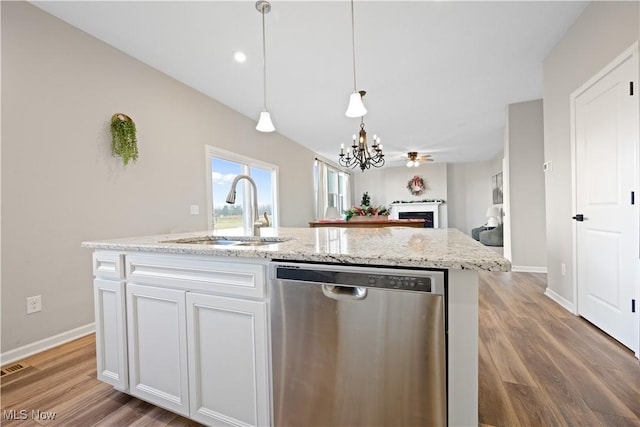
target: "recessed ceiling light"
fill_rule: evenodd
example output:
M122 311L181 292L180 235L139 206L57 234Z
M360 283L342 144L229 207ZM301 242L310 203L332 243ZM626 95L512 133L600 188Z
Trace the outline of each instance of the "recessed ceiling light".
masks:
M244 63L246 61L247 57L244 53L240 51L236 51L234 54L234 58L236 62L240 63Z

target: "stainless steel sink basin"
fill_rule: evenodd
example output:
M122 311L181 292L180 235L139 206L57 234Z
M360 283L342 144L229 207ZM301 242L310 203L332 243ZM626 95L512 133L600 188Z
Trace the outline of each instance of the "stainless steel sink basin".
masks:
M241 246L258 246L269 245L278 243L280 242L266 241L242 241L237 243L234 245Z
M274 237L256 237L234 236L198 236L196 237L185 238L179 239L162 241L161 243L193 244L219 246L232 246L249 247L271 245L291 240L290 238Z

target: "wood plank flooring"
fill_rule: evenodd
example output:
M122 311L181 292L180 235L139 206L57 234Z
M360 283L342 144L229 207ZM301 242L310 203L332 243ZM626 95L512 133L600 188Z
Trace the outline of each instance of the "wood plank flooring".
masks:
M572 315L544 295L547 275L522 273L484 273L480 273L479 313L479 418L481 425L498 426L640 426L640 363L630 351L583 319Z
M479 419L482 426L640 426L640 364L631 352L583 320L574 316L543 295L546 276L541 274L515 273L480 273ZM18 372L2 377L0 387L1 426L198 426L194 422L117 391L96 379L94 334L23 360L30 366Z
M22 370L2 378L0 393L2 416L0 423L3 427L18 426L63 426L67 427L110 426L199 426L199 424L118 391L96 379L95 342L95 335L91 334L83 338L25 359L30 366ZM55 418L46 419L53 414Z

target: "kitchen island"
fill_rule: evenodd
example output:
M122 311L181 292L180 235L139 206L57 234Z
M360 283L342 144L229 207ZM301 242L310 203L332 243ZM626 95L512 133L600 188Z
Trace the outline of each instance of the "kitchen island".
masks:
M239 237L219 238L203 232L86 242L82 246L94 249L93 259L98 371L98 378L121 390L206 424L251 425L270 425L273 421L270 357L268 264L271 260L366 266L446 270L448 281L448 360L448 425L477 425L478 391L478 271L509 271L509 262L455 229L366 228L279 228L259 242Z

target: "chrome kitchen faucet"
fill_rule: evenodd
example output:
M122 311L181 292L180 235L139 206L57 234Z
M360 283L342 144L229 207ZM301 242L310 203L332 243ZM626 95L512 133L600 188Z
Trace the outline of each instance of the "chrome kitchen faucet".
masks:
M252 198L252 237L260 236L259 229L263 227L269 227L269 220L265 211L264 219L259 219L258 205L257 200L257 186L254 180L249 175L240 174L235 177L231 185L230 190L226 199L226 203L231 204L235 204L236 194L236 188L237 184L241 179L245 179L249 181L253 189Z

